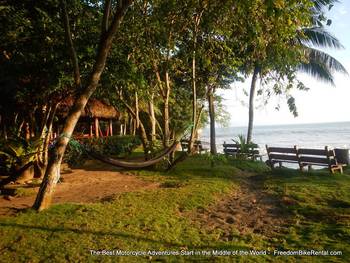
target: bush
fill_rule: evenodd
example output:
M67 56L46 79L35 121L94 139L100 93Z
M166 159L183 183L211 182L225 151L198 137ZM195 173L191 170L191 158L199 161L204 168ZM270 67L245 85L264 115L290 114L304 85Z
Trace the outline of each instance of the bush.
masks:
M8 173L15 173L17 172L27 165L35 161L38 153L42 144L42 141L40 137L33 137L28 140L22 137L15 137L5 140L0 140L0 172L7 174Z
M137 136L128 135L124 136L116 136L93 138L84 138L79 140L79 143L73 140L70 142L65 155L65 161L68 165L72 167L82 165L85 161L87 159L87 155L80 143L86 147L100 153L100 154L112 156L128 155L137 147L141 144L140 140Z
M89 147L90 147L95 151L97 151L102 154L109 155L119 156L120 155L127 155L131 154L132 151L141 144L139 137L130 135L126 135L128 136L114 136L98 138L83 139L82 142Z

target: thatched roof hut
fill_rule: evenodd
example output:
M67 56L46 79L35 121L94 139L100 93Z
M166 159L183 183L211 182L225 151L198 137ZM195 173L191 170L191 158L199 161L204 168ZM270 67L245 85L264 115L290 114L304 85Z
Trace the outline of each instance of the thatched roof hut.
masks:
M120 114L114 107L96 99L90 99L87 104L81 116L82 117L92 118L109 119L119 119L120 115ZM57 111L57 115L62 117L66 117L69 111L73 104L73 98L69 98L60 103L60 104Z
M87 104L82 114L75 130L75 133L82 137L90 137L109 136L113 136L113 123L115 123L115 120L119 120L120 114L113 106L107 104L100 100L94 99L90 99ZM60 125L67 116L69 111L73 105L74 99L70 97L61 102L57 110L57 115L59 118L57 129L57 134L61 133L60 132ZM103 127L101 126L100 121L103 121Z

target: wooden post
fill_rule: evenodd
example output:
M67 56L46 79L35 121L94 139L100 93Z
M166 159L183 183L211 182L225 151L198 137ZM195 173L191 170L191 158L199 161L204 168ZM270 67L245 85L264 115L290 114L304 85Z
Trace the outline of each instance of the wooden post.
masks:
M296 152L297 160L298 158L298 163L300 171L303 171L303 166L301 162L300 157L299 151L297 146L295 144L294 148Z
M265 145L268 157L269 161L269 165L271 168L272 170L274 167L274 165L271 160L270 155L269 148L267 144Z
M113 136L113 120L111 119L109 119L109 132L110 136Z
M99 131L99 135L102 137L104 137L103 133L100 126L98 128Z
M29 124L30 123L26 122L25 127L25 139L28 140L30 139L31 135ZM6 128L5 131L6 133ZM6 127L5 125L4 127Z
M92 137L93 137L93 126L90 122L90 129L89 136Z
M94 119L95 131L95 137L99 137L99 121L97 117Z

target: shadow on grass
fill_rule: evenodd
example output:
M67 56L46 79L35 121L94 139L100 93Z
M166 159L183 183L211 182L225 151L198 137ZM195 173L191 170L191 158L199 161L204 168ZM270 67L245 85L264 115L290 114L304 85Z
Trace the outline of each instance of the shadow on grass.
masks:
M71 232L77 234L89 234L99 236L111 236L117 238L146 242L149 243L158 244L167 247L181 247L186 244L180 243L174 243L160 240L156 240L139 235L128 234L121 232L108 232L88 230L84 230L75 228L65 227L66 228L58 227L48 227L28 225L13 223L0 222L0 227L17 228L25 230L34 230L45 231L54 233L58 232L67 233ZM216 246L210 245L194 246L190 245L189 247L195 249L206 249L211 248L209 249L227 248L244 249L247 247L232 245L223 243Z
M13 223L0 222L0 226L3 227L18 228L28 230L35 230L51 232L69 232L79 234L90 234L98 236L110 236L128 239L144 241L154 243L159 243L163 244L167 246L178 246L182 244L168 243L163 241L159 241L147 238L140 236L128 234L121 232L105 232L101 231L85 230L75 228L65 227L66 228L60 227L45 227L41 226L25 225L21 224Z

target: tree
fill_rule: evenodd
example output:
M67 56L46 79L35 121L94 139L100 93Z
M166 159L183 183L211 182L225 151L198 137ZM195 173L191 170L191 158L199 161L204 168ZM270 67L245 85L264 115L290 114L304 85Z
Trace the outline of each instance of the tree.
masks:
M252 33L247 36L247 41L249 48L249 55L244 71L249 72L253 71L251 85L249 95L249 116L247 134L247 142L250 143L252 139L252 135L254 115L254 103L256 91L256 85L258 76L262 77L272 71L279 75L278 79L283 78L283 75L288 76L288 88L292 84L292 80L294 80L295 68L296 63L302 61L304 55L302 51L302 47L300 43L294 43L297 37L303 38L299 29L307 26L309 22L311 4L308 0L302 4L298 1L276 1L274 2L266 3L262 9L260 4L253 6L259 10L253 8L253 12L247 12L248 15L253 15L247 20L251 21L248 27Z
M111 0L106 0L104 3L103 14L100 38L96 54L96 58L91 72L87 80L84 88L82 88L78 95L70 112L67 117L63 128L62 135L58 139L50 157L48 166L33 207L40 211L49 207L50 206L53 193L60 176L60 167L65 150L74 130L77 122L87 102L97 87L102 73L105 67L107 57L112 46L113 40L129 7L134 2L131 0L117 1L113 9ZM75 76L75 84L77 88L82 81L79 80L81 76ZM70 50L71 48L75 54L75 49L70 41L68 43ZM66 13L64 2L63 1L63 18ZM75 59L72 58L73 63L75 68L77 64ZM66 24L66 34L68 35L68 28Z
M3 99L0 108L4 137L11 137L20 141L23 136L29 141L34 137L41 138L42 144L33 164L35 168L35 176L42 177L45 171L48 159L48 146L53 122L57 105L61 99L73 91L69 89L73 79L65 73L70 72L67 66L66 55L62 39L63 31L58 14L59 8L56 1L39 2L27 0L25 1L3 1L5 7L2 10L1 23L4 27L4 31L0 36L3 49L0 66L2 86L0 91ZM11 130L6 129L11 126Z
M305 55L307 59L301 63L298 68L300 72L306 73L319 80L330 84L334 86L334 82L333 73L336 72L347 74L347 72L343 65L337 60L328 54L316 48L325 48L340 49L344 48L338 39L328 32L326 30L322 22L325 21L327 26L331 26L331 21L324 16L324 10L327 6L329 11L337 1L331 0L319 1L315 0L314 3L315 7L311 21L312 25L313 26L302 29L302 31L306 37L306 39L299 39L299 41L303 46Z

